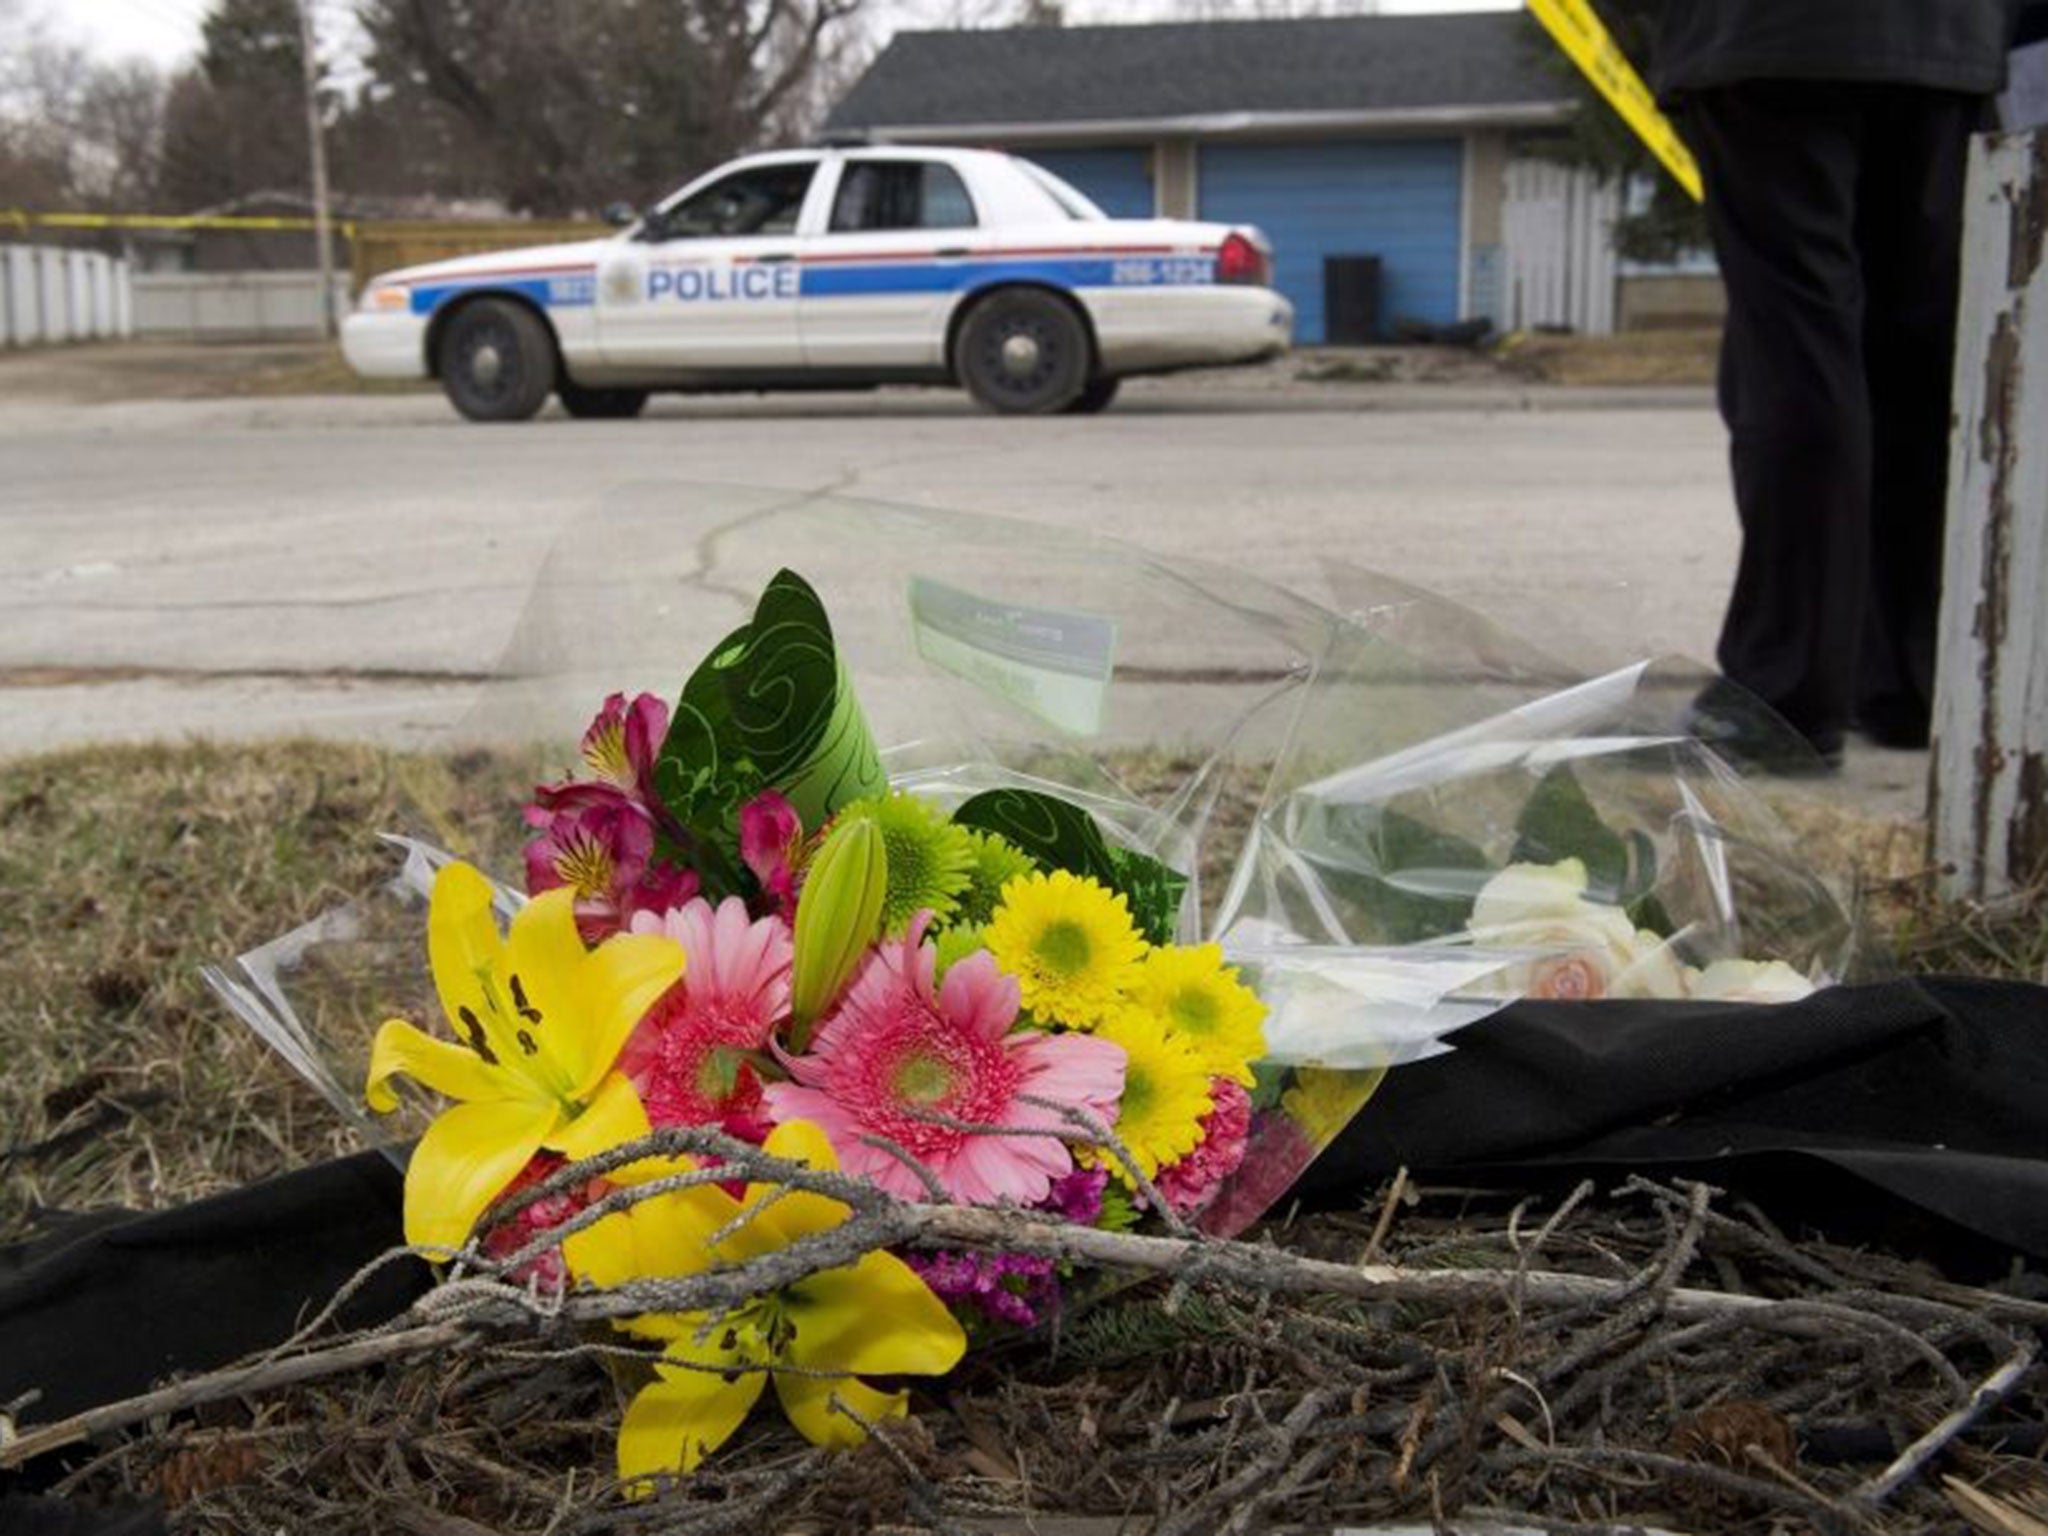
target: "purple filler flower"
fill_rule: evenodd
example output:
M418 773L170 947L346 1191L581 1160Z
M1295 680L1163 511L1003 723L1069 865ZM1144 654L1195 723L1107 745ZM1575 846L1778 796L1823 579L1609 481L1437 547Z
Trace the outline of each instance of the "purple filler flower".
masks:
M976 1252L941 1251L906 1255L907 1261L948 1306L971 1305L989 1320L1028 1328L1058 1306L1061 1296L1054 1260L1018 1254L984 1254ZM1054 1180L1048 1195L1033 1208L1074 1224L1090 1225L1099 1217L1109 1173L1103 1168L1079 1168Z
M1019 1254L943 1251L929 1254L911 1253L904 1258L940 1299L957 1311L971 1305L991 1321L1014 1326L1031 1327L1059 1303L1059 1288L1054 1274L1056 1262L1048 1258Z
M1104 1192L1109 1178L1108 1169L1099 1168L1080 1168L1055 1180L1046 1199L1037 1208L1065 1221L1080 1225L1092 1225L1101 1213Z

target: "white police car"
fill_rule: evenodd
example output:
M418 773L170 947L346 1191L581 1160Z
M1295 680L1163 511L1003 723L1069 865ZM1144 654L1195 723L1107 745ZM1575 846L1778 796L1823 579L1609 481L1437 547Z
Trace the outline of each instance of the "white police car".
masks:
M991 410L1027 413L1101 410L1124 375L1258 361L1287 347L1293 309L1270 285L1271 252L1257 229L1173 220L1112 220L1067 184L1030 162L992 151L878 147L775 152L746 157L701 177L612 237L455 258L382 274L342 326L343 351L354 370L368 377L438 377L457 410L475 420L525 420L555 392L573 417L632 417L654 390L862 387L893 382L961 384Z

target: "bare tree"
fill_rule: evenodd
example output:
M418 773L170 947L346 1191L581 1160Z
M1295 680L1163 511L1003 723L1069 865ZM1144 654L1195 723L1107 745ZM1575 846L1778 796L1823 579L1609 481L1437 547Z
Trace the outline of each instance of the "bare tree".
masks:
M168 202L179 209L212 206L254 193L304 189L307 178L307 133L302 107L301 44L295 0L214 0L201 25L203 45L197 66L171 83L165 106L162 189Z
M0 0L0 204L35 209L64 209L87 206L126 209L144 206L154 194L160 161L164 83L160 72L142 60L110 65L95 63L83 49L64 40L15 0Z
M497 0L363 0L359 16L370 42L371 97L381 111L430 112L442 119L442 145L470 156L470 166L444 166L444 175L481 168L493 190L518 209L546 213L584 212L618 196L646 198L738 150L800 133L817 110L817 82L829 77L859 0Z
M692 15L695 122L708 158L722 158L763 142L797 137L816 123L821 105L814 87L830 74L829 65L843 57L834 46L844 39L844 25L858 12L860 0L695 0L687 8Z
M80 97L77 120L79 136L91 155L90 188L96 202L115 211L140 210L152 205L161 182L167 82L159 69L144 60L133 60L96 69Z

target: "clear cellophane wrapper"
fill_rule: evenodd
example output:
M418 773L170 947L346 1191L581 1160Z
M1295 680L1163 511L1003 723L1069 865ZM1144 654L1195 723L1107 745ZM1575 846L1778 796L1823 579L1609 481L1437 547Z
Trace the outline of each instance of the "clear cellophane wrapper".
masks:
M377 888L211 973L219 995L337 1107L382 1143L422 1128L424 1105L372 1121L360 1100L370 1041L380 1018L436 1016L425 960L424 907L435 867L453 853L482 862L517 907L519 794L571 768L579 735L607 694L649 691L671 700L696 662L745 619L767 579L789 566L815 586L893 783L948 807L995 786L1030 786L1086 808L1111 842L1151 854L1188 877L1178 938L1217 942L1269 1007L1247 1157L1198 1220L1205 1231L1232 1235L1268 1209L1400 1065L1437 1052L1570 958L1574 935L1475 923L1475 904L1502 870L1577 860L1585 902L1642 922L1633 985L1683 986L1717 960L1778 961L1816 985L1842 976L1853 959L1854 925L1757 792L1680 728L1698 669L1641 660L1585 676L1462 607L1370 572L1331 564L1319 601L1222 567L1023 522L760 490L663 484L617 490L570 527L543 565L492 680L444 741L468 770L502 776L509 797L490 821L461 824L436 807L391 830L393 874Z

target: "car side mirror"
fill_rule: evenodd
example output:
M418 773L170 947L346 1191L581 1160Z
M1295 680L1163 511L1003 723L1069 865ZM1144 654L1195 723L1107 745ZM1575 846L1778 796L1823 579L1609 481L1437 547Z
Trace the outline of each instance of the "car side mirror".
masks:
M609 203L601 211L601 219L608 225L614 228L623 228L631 225L639 219L641 213L629 202L621 200Z

